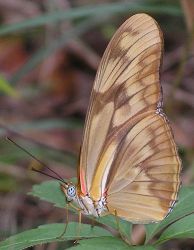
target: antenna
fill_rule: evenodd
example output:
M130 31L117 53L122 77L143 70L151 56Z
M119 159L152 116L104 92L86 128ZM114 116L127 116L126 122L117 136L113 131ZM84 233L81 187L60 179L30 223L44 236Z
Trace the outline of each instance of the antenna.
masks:
M49 174L43 172L43 171L35 169L36 168L32 167L33 172L34 171L42 174L55 179L60 181L67 185L67 182L64 181L60 175L49 167L43 162L29 152L24 148L14 141L9 137L6 137L6 139L13 143L15 146L19 148L27 154L33 159L35 160L41 165L46 168L54 174L56 176L53 176Z

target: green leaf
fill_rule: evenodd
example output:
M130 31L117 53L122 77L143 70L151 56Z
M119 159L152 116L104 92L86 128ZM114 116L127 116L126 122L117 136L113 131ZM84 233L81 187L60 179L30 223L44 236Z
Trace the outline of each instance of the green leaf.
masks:
M66 225L57 223L55 224L50 224L37 227L39 228L29 230L12 236L0 243L0 250L6 250L10 249L19 250L24 249L31 246L48 243L50 242L74 240L78 237L77 233L78 231L78 223L69 223L67 229L67 230L63 237L59 238L58 238L62 233L64 230L65 226ZM82 224L79 236L79 238L92 238L104 236L110 236L110 233L104 229L99 227L96 227L92 229L90 225L84 224Z
M191 214L179 220L171 225L162 233L160 237L155 243L157 245L161 244L167 241L172 239L183 238L190 238L194 239L194 214Z
M106 237L102 237L90 239L86 239L78 241L79 244L67 249L76 250L100 250L98 249L103 250L153 250L157 249L151 246L130 246L120 239L109 236Z
M173 210L164 220L159 223L155 223L147 225L145 225L146 231L146 242L147 242L155 235L160 231L175 221L193 212L194 210L194 187L182 187L180 191L179 198L179 199Z
M48 181L40 184L34 185L32 191L28 194L38 197L42 200L53 203L56 207L63 208L66 206L66 201L65 196L62 192L60 188L60 185L58 181ZM89 216L87 217L105 225L115 229L116 231L118 228L116 220L116 216L108 215L103 217L97 218L91 217L93 216ZM132 228L132 224L128 222L121 219L119 219L119 226L122 234L129 237L131 233ZM77 183L75 179L71 180L69 180L75 183ZM69 207L70 210L74 211L76 211L70 208L72 207Z
M40 184L34 185L31 192L27 193L29 194L39 198L42 200L53 203L56 207L63 208L66 206L66 200L65 196L62 192L60 188L60 185L59 181L47 181Z
M145 245L147 246L133 246L128 249L130 250L156 250L156 248L150 245Z
M144 246L132 246L128 249L131 250L156 250L156 248L150 245L146 245Z
M95 219L96 221L112 228L113 228L118 231L117 218L115 216L111 215L106 215L108 216L104 216L96 219L95 217ZM119 226L120 232L120 233L126 237L129 237L131 235L132 229L132 223L129 222L121 219L119 217L118 219Z
M76 250L100 250L98 249L105 250L110 250L114 249L125 250L130 249L128 245L120 239L116 238L109 236L111 237L100 237L99 239L95 238L96 239L90 239L82 240L78 241L79 244L67 249Z
M8 95L9 96L15 97L19 97L19 93L15 90L5 78L0 75L0 93L4 93Z
M60 21L76 19L85 17L102 15L106 14L110 15L115 13L141 11L148 12L161 13L173 15L178 16L182 15L181 8L173 5L165 4L157 6L155 5L144 4L140 1L139 3L126 3L124 2L93 5L83 6L75 8L72 8L67 11L60 11L54 12L30 19L27 19L21 22L12 24L6 25L1 26L0 31L0 35L6 35L15 32L21 31L23 30L45 25L52 24L56 23Z

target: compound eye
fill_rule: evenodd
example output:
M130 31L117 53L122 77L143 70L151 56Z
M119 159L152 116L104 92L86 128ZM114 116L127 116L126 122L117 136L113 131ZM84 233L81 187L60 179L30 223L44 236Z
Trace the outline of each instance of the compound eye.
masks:
M75 186L71 186L69 187L68 187L67 191L67 195L71 197L74 197L76 195L76 191Z

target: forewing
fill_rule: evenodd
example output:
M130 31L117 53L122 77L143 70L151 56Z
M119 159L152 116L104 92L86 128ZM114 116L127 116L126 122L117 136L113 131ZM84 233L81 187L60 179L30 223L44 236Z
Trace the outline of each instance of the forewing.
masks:
M159 71L163 45L161 32L156 22L149 16L145 14L137 14L128 19L117 31L110 42L104 54L97 73L90 101L84 132L83 142L81 150L79 172L79 185L82 193L90 192L94 199L98 199L103 191L101 184L106 182L106 177L112 165L115 155L118 150L118 145L123 139L131 127L145 116L147 112L157 109L161 104L159 77Z

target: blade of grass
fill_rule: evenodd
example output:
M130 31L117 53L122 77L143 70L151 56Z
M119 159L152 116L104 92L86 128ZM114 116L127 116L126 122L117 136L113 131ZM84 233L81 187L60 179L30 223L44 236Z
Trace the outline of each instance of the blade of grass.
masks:
M11 123L13 124L9 125L9 129L19 132L25 132L25 130L33 130L31 131L41 130L48 131L46 130L56 129L73 130L78 129L83 127L83 123L81 120L77 119L66 118L64 119L47 119L32 121L28 122L16 123ZM0 128L0 136L5 135L5 130Z
M167 15L167 14L171 15L178 16L182 15L182 9L178 6L166 4L162 5L155 5L147 3L148 4L140 2L133 3L128 3L124 2L103 4L91 5L74 8L66 11L59 11L39 16L35 18L29 20L25 20L21 22L9 25L5 25L1 26L0 31L0 36L5 35L18 32L18 31L22 31L26 29L32 28L58 22L62 20L70 20L97 15L102 15L107 14L111 15L116 13L127 12L133 12L140 11L156 13L163 14Z
M31 142L31 143L39 146L39 151L41 148L45 150L47 149L49 157L50 156L55 155L57 152L58 156L55 158L61 158L60 155L64 155L63 159L65 163L70 165L71 166L75 166L76 163L77 165L77 157L75 157L75 154L70 151L65 150L61 149L57 149L51 146L41 142L37 141L37 140L30 137L25 136L25 135L14 130L9 129L7 126L0 123L0 131L3 132L4 130L4 133L6 136L23 139L28 141L28 143ZM0 156L0 161L5 161L7 156L5 154ZM16 149L18 149L18 147L16 147L13 145L16 151ZM23 143L22 142L21 145L25 148ZM11 145L9 141L9 145ZM42 155L43 153L39 154ZM20 152L21 150L21 149L19 150ZM34 154L33 151L32 153ZM37 146L36 147L37 149ZM46 158L46 155L45 156Z
M0 93L3 93L11 97L15 97L18 98L19 96L19 94L10 84L4 77L0 75Z
M95 17L83 21L78 25L67 31L58 39L54 41L52 41L52 44L46 48L41 49L36 52L25 65L14 74L10 80L11 83L14 83L18 81L25 75L30 71L44 59L57 50L65 46L66 43L87 31L89 29L104 21L104 19L108 17L102 17L100 18L95 16Z

